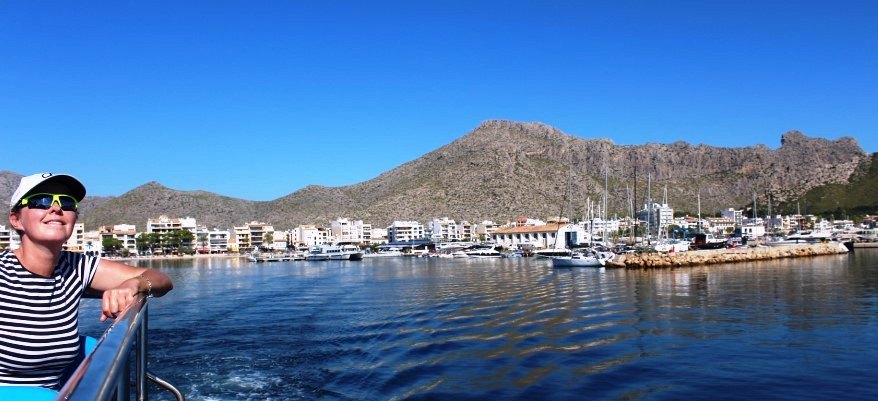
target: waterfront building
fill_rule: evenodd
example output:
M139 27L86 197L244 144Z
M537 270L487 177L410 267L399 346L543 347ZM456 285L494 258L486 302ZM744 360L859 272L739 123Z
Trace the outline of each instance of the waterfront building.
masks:
M296 234L297 244L301 246L306 247L309 249L326 245L331 243L330 230L324 227L320 227L313 225L301 225L296 228L297 233Z
M576 245L587 242L589 237L580 225L565 223L550 223L543 225L503 227L497 230L490 237L495 244L511 249L542 249L563 248L569 245Z
M614 219L610 220L606 220L599 218L592 218L594 219L585 220L577 223L585 233L591 233L596 236L602 236L605 231L609 235L615 234L619 231L620 225L619 220Z
M98 230L100 237L101 251L102 253L103 240L107 238L113 238L118 240L122 243L122 247L127 250L128 253L134 255L138 254L136 239L137 234L135 225L123 224L119 224L111 227L101 226Z
M275 230L272 237L272 242L266 245L266 247L274 251L282 252L286 250L294 243L290 241L292 235L290 234L292 230L282 231Z
M20 238L17 232L13 229L4 225L0 224L0 249L17 249L20 245Z
M715 234L720 235L724 235L733 232L736 226L735 221L724 217L717 218L713 217L706 218L708 223L707 230Z
M742 226L743 222L743 210L737 210L733 208L729 208L721 211L721 216L732 221L736 227Z
M471 241L473 238L473 225L465 220L457 224L457 237L462 241Z
M442 217L444 218L431 220L428 224L428 229L430 233L430 237L433 242L438 242L459 241L460 237L458 231L458 226L454 220L447 217Z
M758 238L763 237L766 233L765 228L765 224L762 218L747 218L742 221L741 229L741 233L742 237L753 238Z
M664 229L671 225L673 220L673 209L668 204L664 203L660 204L654 202L650 204L645 204L642 210L638 211L636 216L638 220L648 222L650 229L654 232Z
M86 231L83 237L84 241L83 248L83 252L88 255L97 256L102 254L103 247L102 242L102 238L101 234L99 230L95 230L91 231Z
M339 218L330 222L330 228L333 242L337 243L342 242L363 244L367 244L371 242L371 233L372 229L371 224L365 223L361 220L352 221L347 218Z
M369 244L374 244L379 245L388 243L388 230L380 228L372 228L370 237Z
M242 226L238 226L234 227L234 231L238 246L239 252L248 252L259 249L261 247L266 247L273 241L274 227L263 222L252 221ZM267 238L272 238L272 241L266 241Z
M85 232L83 223L76 223L72 234L61 248L64 250L75 252L83 252L84 244L84 234Z
M232 237L230 231L226 230L220 230L216 228L212 230L205 231L207 252L211 254L224 254L229 252L229 242Z
M394 221L388 229L388 242L392 243L419 240L426 238L425 233L424 226L415 221Z
M193 234L193 240L197 239L196 235L197 229L196 219L191 217L179 218L170 218L164 215L162 215L155 219L151 218L147 220L146 233L152 233L161 236L165 236L175 231L182 230L186 230ZM193 243L188 241L179 245L182 247L193 247Z
M489 238L501 227L492 221L488 220L485 220L475 225L474 232L478 240L485 240Z

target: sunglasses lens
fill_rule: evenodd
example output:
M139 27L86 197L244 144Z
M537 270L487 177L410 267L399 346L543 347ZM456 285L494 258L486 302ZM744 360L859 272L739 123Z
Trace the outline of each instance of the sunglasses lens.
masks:
M49 209L51 206L54 198L50 195L39 195L37 196L33 196L27 199L27 207L31 209Z
M77 209L77 202L73 198L66 196L61 196L59 199L60 206L62 210L67 211L76 211Z
M33 209L41 209L46 210L51 208L56 196L61 209L62 211L76 211L78 206L76 200L72 197L65 195L38 194L27 199L27 207Z

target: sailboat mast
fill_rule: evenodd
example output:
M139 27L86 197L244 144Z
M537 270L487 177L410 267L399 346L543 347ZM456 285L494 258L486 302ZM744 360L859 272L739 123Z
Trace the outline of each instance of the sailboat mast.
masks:
M646 232L647 244L650 244L651 234L652 206L651 193L651 172L648 172L647 201L646 207L647 209L647 225Z
M700 189L697 194L697 207L698 215L697 228L698 234L701 234L701 223L702 225L701 216L701 208L700 193Z

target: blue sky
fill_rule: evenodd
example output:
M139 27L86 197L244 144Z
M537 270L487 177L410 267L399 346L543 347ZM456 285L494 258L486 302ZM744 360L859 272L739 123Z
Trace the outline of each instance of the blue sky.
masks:
M816 137L854 136L866 152L878 152L878 23L878 1L795 2L779 1L565 1L493 2L468 0L435 2L227 1L0 2L0 130L6 149L0 168L23 174L45 171L68 172L85 181L91 195L118 195L153 180L178 190L204 190L248 200L272 200L311 184L338 186L362 182L455 140L489 119L544 122L574 136L611 138L616 144L669 143L679 140L728 147L762 144L778 148L782 132L795 129Z

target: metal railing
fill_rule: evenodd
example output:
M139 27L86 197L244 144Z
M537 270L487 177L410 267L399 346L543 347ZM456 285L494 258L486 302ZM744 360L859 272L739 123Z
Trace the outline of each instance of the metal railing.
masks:
M134 348L134 364L135 368L134 385L137 401L147 401L146 381L150 380L173 393L178 401L184 401L183 395L168 382L147 371L146 367L147 355L147 297L140 293L131 305L117 317L101 338L93 352L87 355L58 394L56 401L108 401L114 399L118 401L131 401L131 349Z

